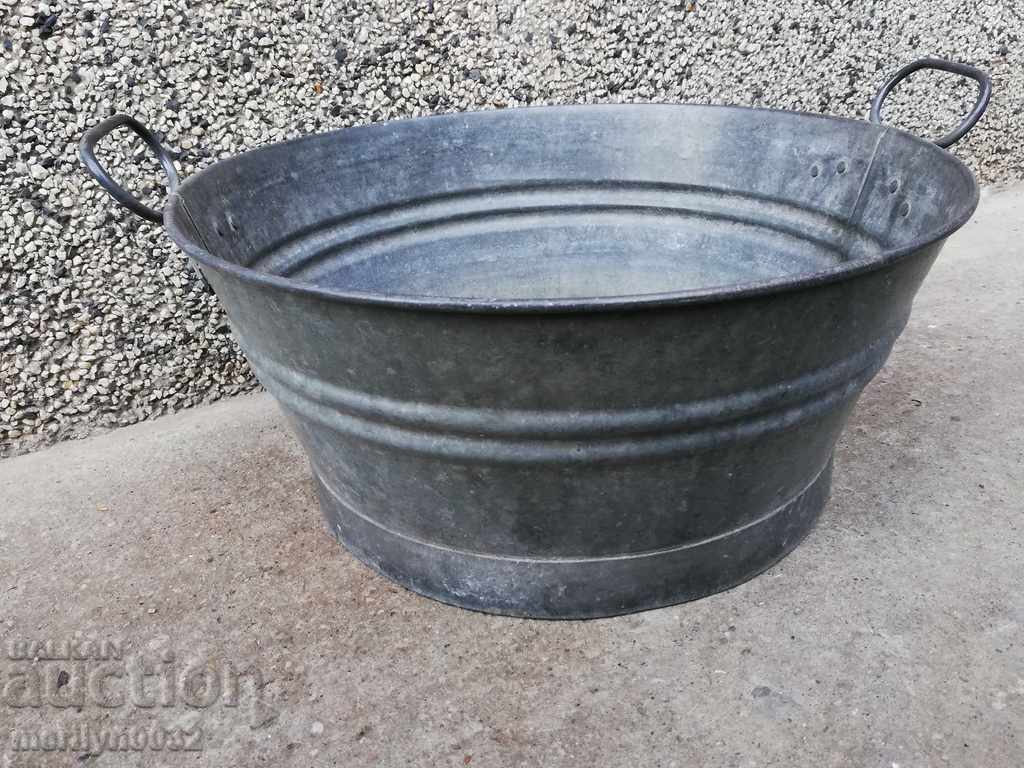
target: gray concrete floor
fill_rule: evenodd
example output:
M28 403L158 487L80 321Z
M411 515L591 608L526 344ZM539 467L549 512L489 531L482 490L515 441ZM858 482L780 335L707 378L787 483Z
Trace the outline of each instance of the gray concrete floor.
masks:
M0 634L3 638L0 760L9 765L107 765L572 766L1015 766L1024 764L1024 671L1021 506L1024 488L1024 189L987 193L977 218L949 243L919 296L910 325L885 369L864 394L839 449L833 498L814 534L790 557L750 583L702 601L622 618L585 622L536 622L475 614L429 601L392 585L343 552L320 523L304 459L272 402L264 395L243 397L0 463ZM150 750L109 753L71 742L50 753L17 751L18 740L87 725L95 735L146 732ZM75 637L119 643L122 662L25 660L22 640L57 643ZM117 704L121 694L144 704L165 677L142 678L143 692L130 693L136 663L187 678L152 708ZM154 728L202 733L201 751L152 750ZM60 655L61 647L34 646L28 656ZM226 688L231 668L239 672L237 698Z

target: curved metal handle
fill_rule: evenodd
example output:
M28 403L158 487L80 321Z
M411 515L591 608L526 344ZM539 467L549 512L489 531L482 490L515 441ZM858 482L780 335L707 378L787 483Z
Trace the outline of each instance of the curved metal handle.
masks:
M922 69L933 69L949 72L973 79L979 84L979 93L974 107L955 130L934 141L940 147L947 148L963 138L979 120L984 113L991 97L992 86L989 76L981 70L969 65L933 58L922 58L908 64L896 72L881 88L872 101L870 116L871 122L881 123L881 108L884 101L894 87L911 74Z
M95 146L103 138L118 127L126 126L136 133L143 140L160 162L167 177L167 191L171 194L179 185L179 177L171 157L153 133L138 121L128 115L118 114L103 121L85 133L79 145L79 156L88 171L115 200L144 219L157 223L163 223L163 214L147 206L117 183L95 157Z

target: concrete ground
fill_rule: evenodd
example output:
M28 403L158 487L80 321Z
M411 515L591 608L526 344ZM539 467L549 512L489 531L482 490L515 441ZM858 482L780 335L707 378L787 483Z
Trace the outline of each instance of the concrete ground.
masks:
M866 391L838 451L833 498L816 530L789 558L748 584L698 602L627 617L586 622L540 622L479 615L433 602L391 585L343 552L321 525L304 459L269 397L247 396L0 463L0 635L3 639L0 759L11 765L569 766L1014 766L1024 764L1024 600L1020 588L1024 565L1024 188L986 194L978 217L948 244L919 296L910 325L885 369ZM47 660L68 650L87 659Z

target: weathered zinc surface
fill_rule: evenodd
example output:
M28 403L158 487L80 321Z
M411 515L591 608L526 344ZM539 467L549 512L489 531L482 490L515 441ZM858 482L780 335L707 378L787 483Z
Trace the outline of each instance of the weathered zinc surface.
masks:
M710 106L604 105L489 111L394 122L307 137L222 161L179 186L171 160L148 129L124 116L113 117L85 134L82 161L120 203L156 223L196 262L226 308L236 336L261 380L286 409L310 458L322 506L334 533L360 558L411 589L464 607L522 616L564 618L615 615L700 597L744 581L784 556L805 536L827 500L834 445L859 392L881 367L908 318L912 299L946 236L967 222L979 193L970 171L937 145L878 124L787 112ZM110 177L93 153L104 134L124 123L145 140L169 172L170 200L163 214L144 206ZM929 60L903 68L877 97L874 118L890 86L918 66L960 70L979 81L977 106L957 132L969 130L988 103L990 82L977 70Z

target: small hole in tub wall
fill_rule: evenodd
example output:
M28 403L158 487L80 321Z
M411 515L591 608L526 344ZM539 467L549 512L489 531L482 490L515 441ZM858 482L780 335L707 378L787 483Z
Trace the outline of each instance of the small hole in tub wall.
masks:
M898 179L894 179L889 182L888 189L890 194L894 194L898 191L900 187L900 183Z
M845 174L848 168L847 164L845 160L840 160L836 166L836 172L839 176Z
M910 203L907 201L903 201L898 208L898 212L900 216L904 218L908 217L911 209Z
M820 172L820 169L818 165L813 165L810 170L810 175L815 178L819 176Z
M218 224L219 225L215 225L215 230L217 235L221 237L225 236L220 225Z

